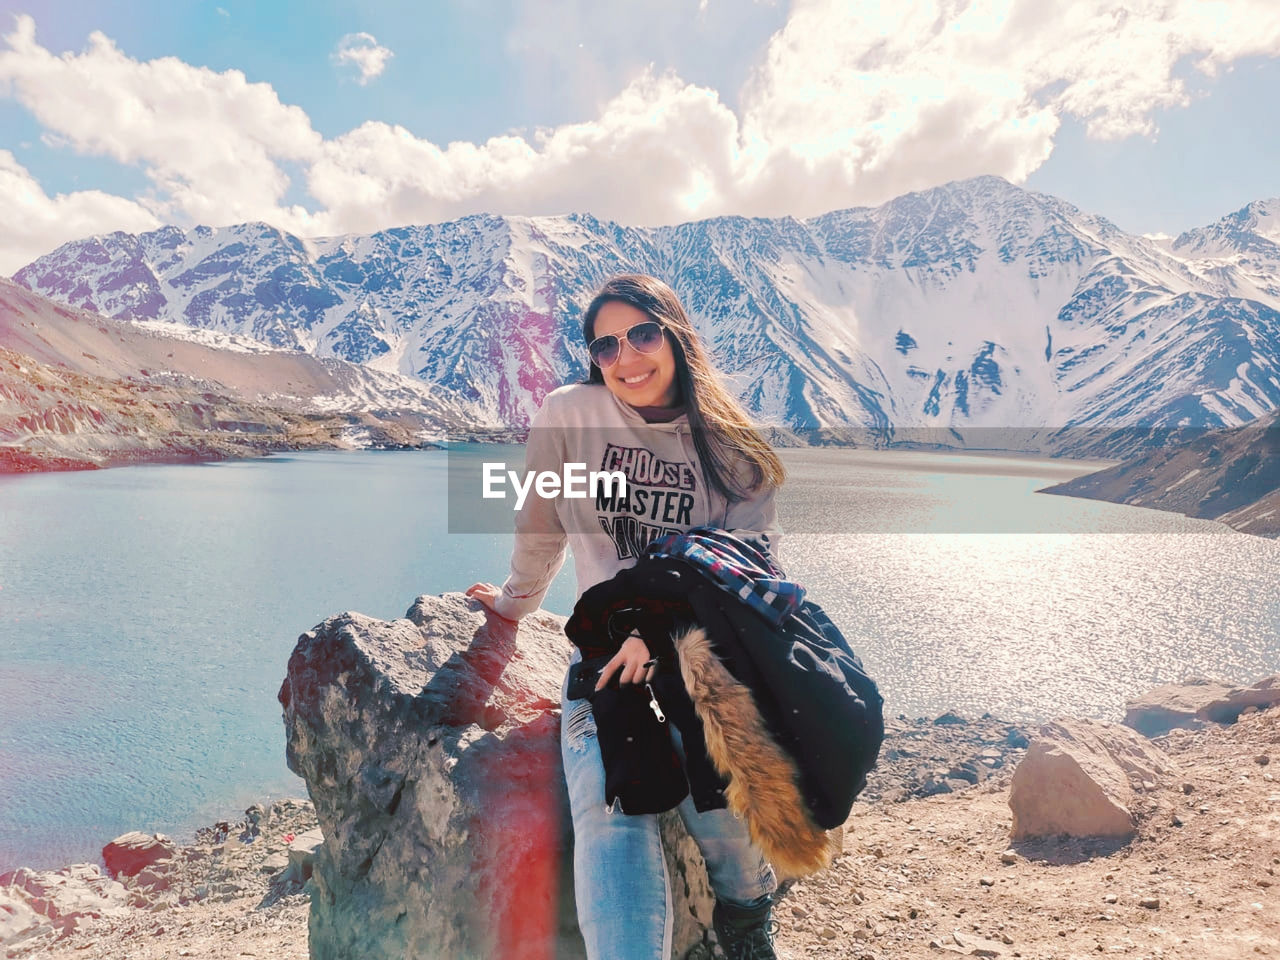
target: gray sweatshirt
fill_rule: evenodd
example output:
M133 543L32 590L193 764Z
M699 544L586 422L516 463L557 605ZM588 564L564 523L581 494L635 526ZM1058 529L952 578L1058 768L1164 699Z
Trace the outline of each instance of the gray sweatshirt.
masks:
M516 535L510 573L494 606L500 615L516 620L537 609L571 548L574 557L578 597L590 587L633 565L648 543L662 535L702 525L764 533L776 558L780 536L772 488L764 488L751 498L731 505L706 482L685 414L667 423L650 423L602 384L573 384L550 392L532 421L525 453L525 470L564 473L565 463L584 463L586 473L620 471L627 476L626 496L600 486L588 497L541 497L531 488L516 518Z

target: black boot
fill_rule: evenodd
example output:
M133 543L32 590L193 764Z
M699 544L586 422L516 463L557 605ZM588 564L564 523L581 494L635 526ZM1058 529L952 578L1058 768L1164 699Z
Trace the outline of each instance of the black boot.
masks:
M755 908L745 908L717 901L713 911L713 925L722 949L729 960L777 960L773 945L773 939L778 930L778 924L771 919L772 901Z

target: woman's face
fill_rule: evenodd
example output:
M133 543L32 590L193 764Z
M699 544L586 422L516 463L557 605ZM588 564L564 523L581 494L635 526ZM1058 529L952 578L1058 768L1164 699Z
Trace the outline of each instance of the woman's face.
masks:
M618 336L621 341L618 359L613 364L601 368L604 383L615 396L633 406L673 406L680 400L674 351L668 338L664 333L661 347L652 354L639 353L628 341L622 339L623 333L633 326L651 319L645 312L629 304L618 301L608 301L601 306L596 315L593 334L596 338L610 334Z

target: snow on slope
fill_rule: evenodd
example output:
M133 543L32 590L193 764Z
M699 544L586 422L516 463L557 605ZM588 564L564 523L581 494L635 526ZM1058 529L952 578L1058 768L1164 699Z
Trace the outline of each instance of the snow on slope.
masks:
M533 218L478 216L357 236L300 240L263 224L111 235L70 243L18 272L16 281L58 300L116 316L187 324L413 377L456 392L497 422L524 423L549 389L585 374L580 318L593 290L613 272L652 272L672 283L743 400L760 419L799 430L868 429L885 439L937 427L979 446L996 431L1132 426L1229 427L1280 406L1280 201L1262 201L1173 241L1131 235L1056 198L983 177L896 198L880 207L838 211L808 220L728 217L651 229L628 228L583 215Z

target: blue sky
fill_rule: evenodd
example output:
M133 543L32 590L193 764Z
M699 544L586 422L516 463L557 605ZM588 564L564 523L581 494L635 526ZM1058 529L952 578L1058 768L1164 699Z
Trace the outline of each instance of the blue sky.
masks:
M1254 199L1280 195L1280 131L1271 120L1280 91L1280 5L1268 0L1166 0L1163 17L1144 20L1113 0L1078 0L1057 6L1033 0L922 0L899 8L838 0L663 0L612 4L582 0L457 0L453 2L136 2L107 5L80 0L0 1L0 203L8 207L9 236L0 240L0 273L8 273L66 240L109 230L263 219L305 236L357 232L478 213L547 214L583 210L626 223L666 223L724 214L808 216L988 172L1064 198L1133 232L1175 232L1216 219ZM343 40L360 55L339 60Z

